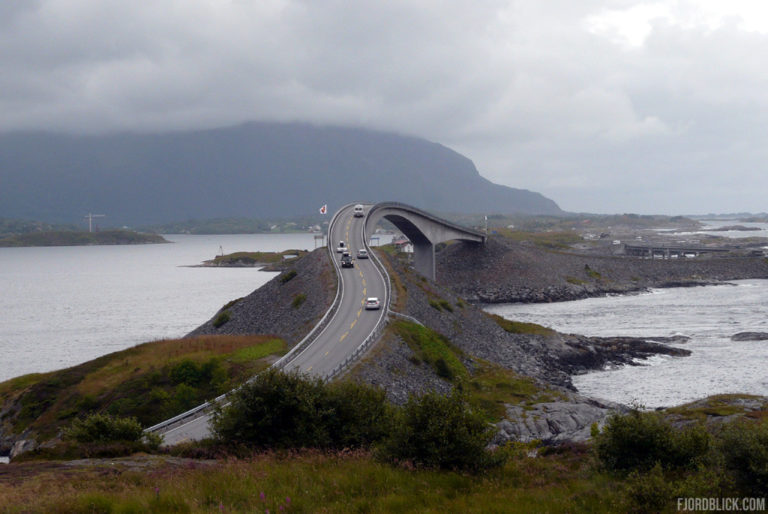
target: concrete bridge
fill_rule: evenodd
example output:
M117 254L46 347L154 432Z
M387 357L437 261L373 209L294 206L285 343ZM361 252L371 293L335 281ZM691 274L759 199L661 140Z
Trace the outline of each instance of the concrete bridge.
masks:
M421 274L433 280L435 279L435 264L434 245L451 240L458 240L481 244L485 242L487 236L483 232L467 228L448 221L411 206L405 204L393 202L384 202L373 205L368 211L365 226L365 233L369 235L373 233L376 226L383 218L394 224L414 245L414 267Z

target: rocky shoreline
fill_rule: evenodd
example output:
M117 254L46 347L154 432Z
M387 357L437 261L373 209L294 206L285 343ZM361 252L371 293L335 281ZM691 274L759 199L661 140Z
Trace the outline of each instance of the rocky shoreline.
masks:
M703 257L695 259L652 260L628 257L596 256L560 251L549 251L530 244L491 237L484 246L459 243L448 246L436 254L438 281L472 303L540 303L566 301L616 294L629 294L643 292L653 288L701 286L719 284L742 279L768 278L768 260L763 257Z

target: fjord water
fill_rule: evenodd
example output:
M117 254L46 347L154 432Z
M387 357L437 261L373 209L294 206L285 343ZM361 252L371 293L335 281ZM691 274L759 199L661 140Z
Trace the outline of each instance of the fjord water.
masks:
M251 268L214 268L190 267L212 258L222 250L226 253L238 251L280 251L288 249L314 249L314 234L257 234L253 235L166 235L171 244L66 247L0 248L0 381L28 373L49 371L70 366L144 342L160 339L181 337L207 320L225 303L248 294L276 275Z
M538 323L566 333L574 333L592 336L636 336L643 337L685 335L691 338L689 342L675 346L691 350L693 355L686 357L655 356L643 362L641 366L626 366L573 377L573 384L586 395L624 403L636 402L649 408L676 405L711 395L725 393L742 393L768 395L768 341L735 342L730 340L733 334L744 331L768 332L766 309L768 305L768 280L743 280L727 285L687 288L658 289L639 295L605 297L550 304L517 304L495 305L485 310L514 320Z

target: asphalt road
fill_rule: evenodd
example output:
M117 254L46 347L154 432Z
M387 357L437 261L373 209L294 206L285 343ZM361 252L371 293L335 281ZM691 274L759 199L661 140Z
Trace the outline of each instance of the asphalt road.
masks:
M356 259L358 250L364 247L362 228L366 217L353 217L353 208L349 206L339 213L329 235L329 244L334 250L342 239L347 244L354 259L354 268L340 268L341 253L334 253L342 281L342 293L339 307L333 317L311 345L301 352L284 367L288 371L296 369L308 374L319 376L325 376L346 359L368 336L374 329L384 311L385 281L370 259ZM173 428L163 433L165 445L174 445L187 440L200 440L210 435L209 415L205 414L182 425ZM378 297L382 305L381 310L365 310L364 305L367 297Z

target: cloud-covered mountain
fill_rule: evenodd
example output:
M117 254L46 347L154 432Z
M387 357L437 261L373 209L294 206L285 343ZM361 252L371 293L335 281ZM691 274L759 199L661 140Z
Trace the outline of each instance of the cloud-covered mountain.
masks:
M108 214L104 225L126 224L131 225L217 217L289 217L314 213L324 203L332 210L351 201L374 202L388 200L400 201L430 210L445 212L558 214L562 212L554 202L534 192L497 185L481 177L471 160L441 145L416 138L352 128L322 127L300 124L252 123L228 128L159 134L126 134L79 136L44 133L13 133L0 135L0 217L30 218L56 222L76 222L89 212Z

